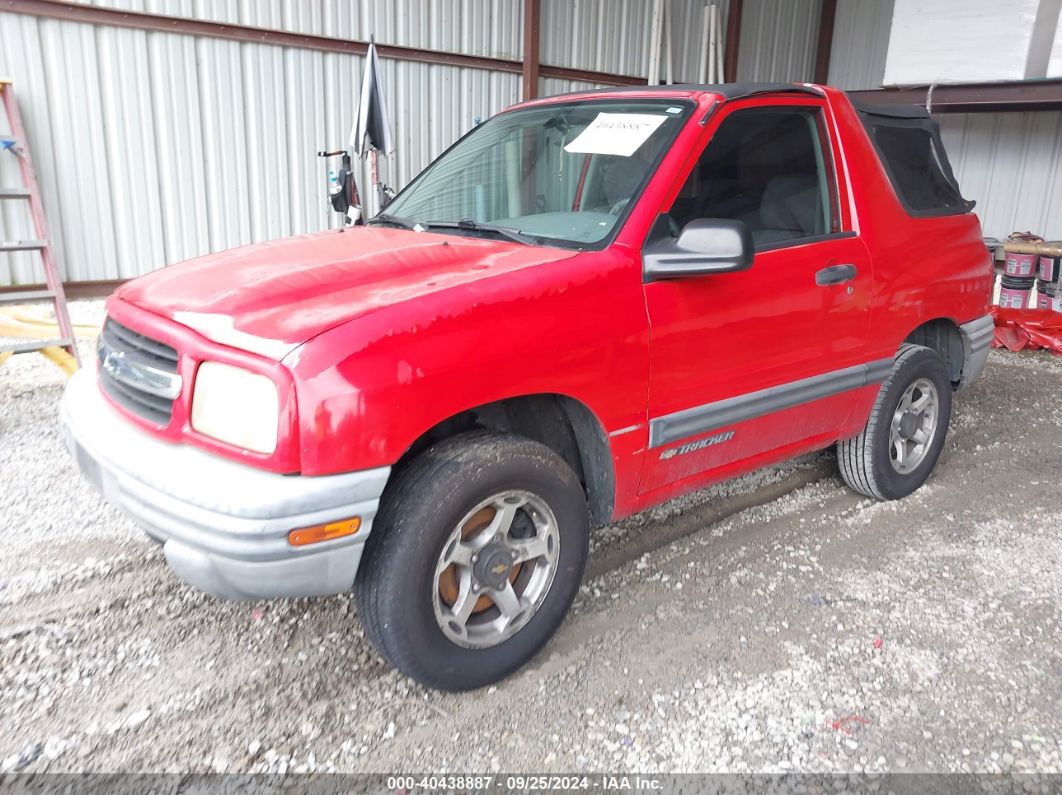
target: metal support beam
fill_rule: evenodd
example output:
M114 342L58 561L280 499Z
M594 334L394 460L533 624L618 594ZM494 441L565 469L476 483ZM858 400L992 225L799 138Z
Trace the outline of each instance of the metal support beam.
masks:
M64 290L67 300L90 298L103 298L108 296L129 280L119 280L81 281L68 281L63 283ZM36 295L47 292L51 292L45 284L31 284L33 285L4 286L4 303L9 304L23 302L29 303L39 299Z
M827 83L829 79L829 71L832 48L832 42L837 4L836 0L822 0L819 19L818 36L813 76L813 82L821 84Z
M540 69L540 38L541 4L540 0L524 0L523 31L522 97L524 101L537 98Z
M935 85L932 94L932 109L934 113L1062 110L1062 78L994 83ZM868 103L885 104L913 104L925 106L928 86L893 88L849 92L850 96Z
M566 79L579 82L601 83L618 86L647 86L647 79L643 77L601 73L595 71L553 66L542 64L538 67L540 77L552 77Z
M730 0L727 12L723 76L724 82L735 82L737 78L737 67L743 7L743 0Z

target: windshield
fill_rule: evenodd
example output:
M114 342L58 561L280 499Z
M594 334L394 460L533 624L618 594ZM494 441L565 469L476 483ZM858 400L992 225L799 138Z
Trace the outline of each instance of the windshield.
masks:
M503 234L511 239L577 247L603 245L617 231L693 106L686 101L620 100L595 100L546 105L501 113L472 131L432 164L388 205L377 221L431 226L435 223L459 234Z

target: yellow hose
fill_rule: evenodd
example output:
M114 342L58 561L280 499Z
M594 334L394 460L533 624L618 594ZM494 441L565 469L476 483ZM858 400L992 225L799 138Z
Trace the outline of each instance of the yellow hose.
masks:
M73 374L77 369L77 363L74 357L63 348L56 346L51 346L42 349L39 351L43 356L57 365L69 376Z
M58 326L54 318L50 314L44 315L29 311L27 306L13 306L0 311L15 323L33 326L43 326L58 335ZM76 336L86 339L93 339L99 334L100 328L97 324L72 323L72 328Z
M59 337L60 333L57 324L53 318L40 316L28 311L22 305L0 309L0 337L10 337L47 340ZM72 375L77 369L76 359L61 346L49 346L38 351L46 358L54 363L68 375ZM92 324L73 324L74 337L85 339L94 339L100 333L100 328ZM9 351L0 353L0 364L6 361L13 353Z
M16 306L0 309L0 336L5 336L36 339L48 339L58 337L59 333L58 325L53 318L42 317L25 311L25 307ZM100 328L93 324L74 324L72 328L76 337L84 339L92 339L99 335Z

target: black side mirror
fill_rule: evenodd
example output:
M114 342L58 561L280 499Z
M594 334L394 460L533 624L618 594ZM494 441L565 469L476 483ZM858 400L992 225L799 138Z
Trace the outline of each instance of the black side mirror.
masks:
M330 190L329 199L333 209L342 215L346 216L352 204L351 198L353 179L352 175L347 169L341 169L335 177L335 186Z
M326 158L341 157L341 168L336 172L329 172L331 176L328 192L328 200L333 209L343 217L343 225L349 222L349 211L351 207L359 206L360 202L355 181L350 154L345 150L319 151L317 156Z
M726 219L695 219L687 224L676 238L665 238L648 244L643 250L643 270L645 282L706 274L741 271L751 267L754 255L754 244L748 227L741 221Z

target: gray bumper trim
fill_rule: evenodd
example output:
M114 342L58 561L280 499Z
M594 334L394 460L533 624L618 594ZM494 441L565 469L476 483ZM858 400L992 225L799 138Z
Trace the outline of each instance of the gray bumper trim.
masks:
M165 544L165 557L178 576L200 589L226 598L247 599L326 595L350 590L391 468L386 467L322 477L285 476L242 465L186 445L169 443L151 436L120 415L104 400L91 367L78 371L69 381L60 406L61 425L65 442L84 473L108 501ZM356 516L362 517L362 528L353 536L303 547L290 547L286 535L293 529Z
M847 391L883 381L887 377L894 359L882 359L825 373L734 397L683 410L651 420L649 448L655 448L680 440Z
M960 391L970 386L981 374L987 361L990 347L994 334L994 321L991 315L985 315L976 319L960 325L964 349L964 362L957 390Z

